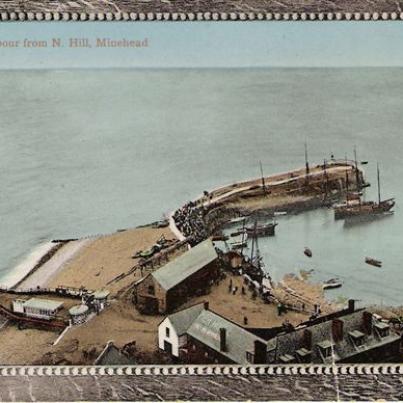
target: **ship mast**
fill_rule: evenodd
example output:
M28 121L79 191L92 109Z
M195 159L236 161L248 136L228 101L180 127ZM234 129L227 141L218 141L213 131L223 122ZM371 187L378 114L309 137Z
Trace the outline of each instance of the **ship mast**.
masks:
M254 252L255 248L255 237L256 233L257 221L255 220L253 233L252 238L252 239L251 251L250 260L253 265Z
M325 188L325 192L324 199L326 200L328 196L329 180L329 178L327 172L327 165L326 167L327 162L325 158L323 167L325 182L324 184Z
M347 156L345 156L346 166L346 172L345 170L346 174L346 204L348 207L349 197L349 181L347 165Z
M267 192L265 182L263 171L263 169L261 161L259 161L261 175L262 185L262 187L265 195Z
M305 161L306 171L306 175L310 174L309 173L309 169L308 154L307 142L304 143L305 153Z
M357 154L356 147L354 144L354 153L355 167L356 181L356 185L358 192L360 189L360 179L359 175L357 159Z
M380 184L380 178L379 167L379 163L377 163L377 175L378 191L378 204L382 203L381 202Z
M245 231L246 233L245 224L246 218L244 218L243 221L242 229L241 246L241 255L243 255L243 252L245 240Z

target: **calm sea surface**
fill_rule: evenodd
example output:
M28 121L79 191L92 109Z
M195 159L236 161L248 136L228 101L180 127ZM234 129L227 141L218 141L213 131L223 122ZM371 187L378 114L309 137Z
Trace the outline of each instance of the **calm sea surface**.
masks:
M154 220L209 188L259 175L259 159L266 175L304 165L304 140L308 143L310 161L320 163L333 152L337 158L352 157L354 143L360 160L367 160L366 177L375 185L376 161L380 162L383 197L395 196L397 200L394 216L372 222L345 227L342 221L335 222L331 210L323 209L279 219L276 237L261 240L260 244L267 266L274 278L303 269L314 269L313 279L322 280L338 276L344 281L343 288L328 293L332 298L354 297L368 303L402 304L403 194L403 69L321 69L293 70L261 70L86 71L0 72L0 171L2 190L0 194L0 282L28 254L49 239L86 236L131 227ZM364 264L365 255L384 261L381 269ZM312 248L314 258L308 259L302 254L305 246ZM367 190L367 198L376 197L376 186Z

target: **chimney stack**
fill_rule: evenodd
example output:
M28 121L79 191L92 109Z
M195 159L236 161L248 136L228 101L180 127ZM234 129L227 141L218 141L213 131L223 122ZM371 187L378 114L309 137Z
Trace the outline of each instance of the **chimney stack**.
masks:
M312 348L312 334L311 330L307 329L304 329L303 334L303 343L304 347L308 350L311 350Z
M225 352L226 350L226 329L224 328L220 328L220 351Z
M355 311L355 300L353 299L349 299L348 302L348 311L351 313Z
M204 309L207 310L209 309L209 303L210 302L206 301L202 304L204 305Z
M372 325L373 317L371 313L367 311L364 311L363 314L363 328L364 332L368 335L371 335L372 331Z
M343 340L343 326L344 324L342 320L338 319L334 319L332 322L332 336L335 343L336 341L336 343L342 340Z

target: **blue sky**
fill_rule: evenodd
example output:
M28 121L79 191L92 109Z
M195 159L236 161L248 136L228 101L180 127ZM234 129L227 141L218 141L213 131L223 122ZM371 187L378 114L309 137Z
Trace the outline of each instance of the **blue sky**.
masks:
M0 46L0 69L19 68L58 68L165 67L315 67L403 66L403 23L396 21L384 22L206 22L158 23L154 22L128 23L118 22L96 23L65 23L61 22L21 23L0 23L0 44L9 41L20 41L20 46L13 48ZM71 49L67 45L68 38L87 37L94 45L96 38L127 39L140 39L148 38L149 47L141 49L111 48ZM21 46L25 38L31 40L39 40L51 42L52 38L62 38L66 46L59 48L52 47L31 49Z

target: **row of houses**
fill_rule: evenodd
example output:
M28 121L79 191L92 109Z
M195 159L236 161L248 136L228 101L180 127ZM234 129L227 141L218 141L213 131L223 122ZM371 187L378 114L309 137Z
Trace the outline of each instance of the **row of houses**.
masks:
M350 300L349 307L338 312L305 322L295 328L250 329L244 328L228 319L210 310L207 303L198 304L170 315L165 318L158 327L158 347L180 362L192 363L241 364L239 365L274 363L286 364L301 363L364 362L387 362L399 359L401 339L399 334L395 333L388 324L377 319L365 309L355 309L354 302Z

